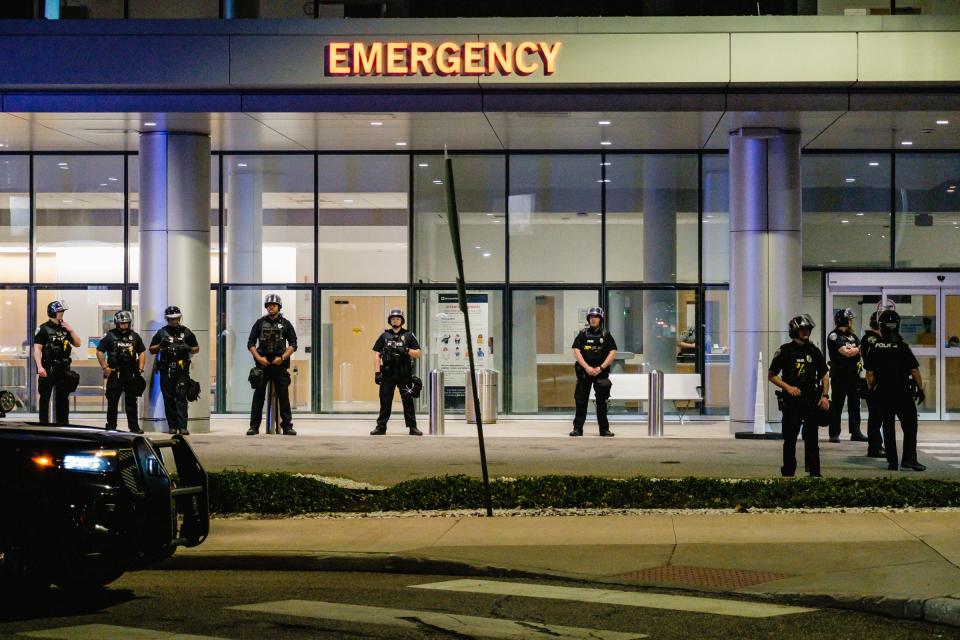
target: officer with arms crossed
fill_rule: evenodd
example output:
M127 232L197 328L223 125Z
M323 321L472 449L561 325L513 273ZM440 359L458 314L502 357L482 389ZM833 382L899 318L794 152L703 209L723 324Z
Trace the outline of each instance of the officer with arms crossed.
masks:
M609 370L617 352L617 345L614 339L604 327L604 313L601 307L590 307L586 315L588 326L578 333L572 345L577 381L574 395L576 410L572 431L568 434L573 437L583 436L583 428L586 418L590 388L594 389L599 435L603 437L613 437L614 433L610 430L607 415L607 405L611 390L611 383L609 379Z
M375 429L370 432L371 435L383 435L392 412L392 405L395 391L399 386L405 423L411 435L421 436L422 432L417 427L412 391L413 371L413 361L421 357L421 349L415 335L403 327L405 320L402 310L398 308L390 309L387 319L389 326L378 338L373 347L374 357L375 381L379 386L380 410Z
M866 366L867 383L883 414L883 436L889 470L898 470L895 418L899 418L904 437L902 460L899 467L916 471L923 471L927 468L917 461L917 441L918 419L916 405L923 403L925 396L919 364L911 349L902 339L899 333L900 317L896 311L886 309L877 317L882 337L870 350Z
M116 430L120 396L123 394L129 432L143 433L138 424L138 399L145 389L145 382L142 376L145 364L145 346L140 336L131 329L132 317L131 311L121 310L114 315L115 327L102 337L97 348L97 358L106 379L107 418L106 430Z
M149 347L150 354L157 354L157 362L156 366L160 373L160 387L164 402L164 407L169 433L176 434L189 435L186 386L189 380L190 357L200 351L198 342L192 331L182 324L182 312L178 306L168 306L164 313L167 325L159 330L154 336Z
M832 391L831 410L829 429L830 442L840 442L841 420L844 403L848 404L849 431L853 441L867 441L860 428L860 373L862 366L860 354L860 341L851 329L851 321L855 316L852 310L848 308L837 311L834 316L835 328L828 336L827 340Z
M868 457L881 458L885 457L882 434L883 411L876 394L872 392L864 381L862 387L868 410L868 426L867 430L868 446ZM861 354L863 362L866 363L873 346L882 338L879 329L878 316L879 312L873 312L869 319L869 327L865 332L861 340Z
M34 359L38 374L39 408L39 422L43 425L50 425L49 408L51 396L55 390L55 418L58 425L69 424L69 394L76 389L79 378L78 374L70 370L72 348L81 346L80 337L63 318L67 306L62 300L56 300L47 305L48 321L39 326L34 339Z
M297 436L292 424L292 415L289 397L290 375L290 358L297 348L297 336L293 325L281 315L282 301L278 294L266 294L264 304L267 314L258 319L254 324L249 335L247 346L254 359L256 367L262 374L251 380L256 384L252 401L250 424L247 435L258 435L268 383L272 381L279 406L280 424L283 435Z
M796 440L801 431L804 442L805 464L811 477L821 477L818 438L819 418L818 411L829 411L829 381L827 365L822 352L808 340L815 325L808 315L793 317L789 324L789 334L792 340L779 348L772 359L768 372L768 380L783 391L777 393L781 401L783 445L783 465L781 469L782 476L791 477L796 474Z

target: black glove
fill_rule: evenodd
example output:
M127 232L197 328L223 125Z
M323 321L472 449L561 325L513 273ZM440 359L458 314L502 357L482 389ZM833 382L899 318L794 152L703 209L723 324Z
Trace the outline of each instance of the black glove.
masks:
M382 373L380 372L375 372L375 383L379 386L382 382Z
M925 400L925 393L923 389L918 389L914 394L915 401L918 406L923 404Z

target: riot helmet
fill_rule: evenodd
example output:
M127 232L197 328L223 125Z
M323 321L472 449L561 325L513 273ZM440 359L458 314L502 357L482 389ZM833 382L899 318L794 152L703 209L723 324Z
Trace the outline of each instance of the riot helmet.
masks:
M586 319L589 325L590 318L595 316L599 318L602 324L604 321L604 312L602 308L597 306L589 307L586 314Z
M69 309L66 303L62 300L55 300L48 304L47 308L47 312L48 318L55 318L58 312L64 312Z
M811 332L815 328L815 324L812 319L808 314L802 314L791 319L789 323L789 336L794 339L798 339L800 336L800 329L808 328Z
M901 319L900 315L894 310L889 309L882 312L878 317L878 322L881 333L886 337L895 337L899 335Z
M272 304L276 304L280 308L282 309L282 302L281 298L278 294L270 293L265 296L264 303L265 308Z
M114 316L114 320L116 328L119 328L121 324L126 323L132 325L133 316L131 312L127 310L121 310L116 312Z
M869 318L869 327L874 330L879 330L878 316L879 312L873 312Z
M834 317L835 327L845 327L850 326L850 323L855 317L853 310L849 308L836 310Z
M174 319L178 319L182 318L182 312L180 308L176 306L171 305L166 308L164 312L165 319L169 320Z
M387 321L392 326L391 320L396 317L400 318L401 322L401 327L405 322L405 317L402 309L398 308L391 308L388 314Z

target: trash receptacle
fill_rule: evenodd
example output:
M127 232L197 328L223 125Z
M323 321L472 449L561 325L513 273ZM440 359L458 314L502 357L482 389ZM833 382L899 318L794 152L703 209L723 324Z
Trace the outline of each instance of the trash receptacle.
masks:
M476 372L479 396L481 416L484 424L496 423L498 414L498 380L499 374L496 370L488 369L482 369ZM473 392L469 373L466 377L465 397L466 419L468 423L476 423L476 419L473 401Z

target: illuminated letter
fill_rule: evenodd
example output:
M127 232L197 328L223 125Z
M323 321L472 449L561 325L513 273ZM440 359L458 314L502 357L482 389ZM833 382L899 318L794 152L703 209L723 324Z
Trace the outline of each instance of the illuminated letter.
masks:
M383 68L382 43L374 43L370 45L369 54L365 43L353 43L353 63L354 73L364 75L368 75L375 74L379 75L383 73Z
M502 45L492 42L488 43L486 74L491 75L498 72L504 76L513 74L513 44L509 42Z
M464 75L483 75L485 72L484 55L483 50L486 43L478 42L469 42L464 44L462 57L463 61L463 71Z
M350 75L352 71L348 59L350 43L330 43L327 48L327 75Z
M561 42L555 42L551 48L548 44L544 42L538 43L539 48L539 52L544 64L544 75L552 75L555 71L556 58L562 44Z
M406 75L410 69L407 63L407 43L399 43L391 42L387 44L386 63L387 75Z
M526 62L526 54L537 52L537 47L534 43L527 41L518 45L515 51L515 70L518 75L526 76L534 73L537 69L537 64L532 64Z
M437 66L438 74L443 75L458 75L461 70L461 60L459 54L459 49L456 44L449 42L444 42L437 47L435 55L437 60Z
M433 75L435 71L432 60L434 49L431 44L423 42L414 42L410 44L410 74L422 73L422 75ZM422 66L422 72L419 70Z

